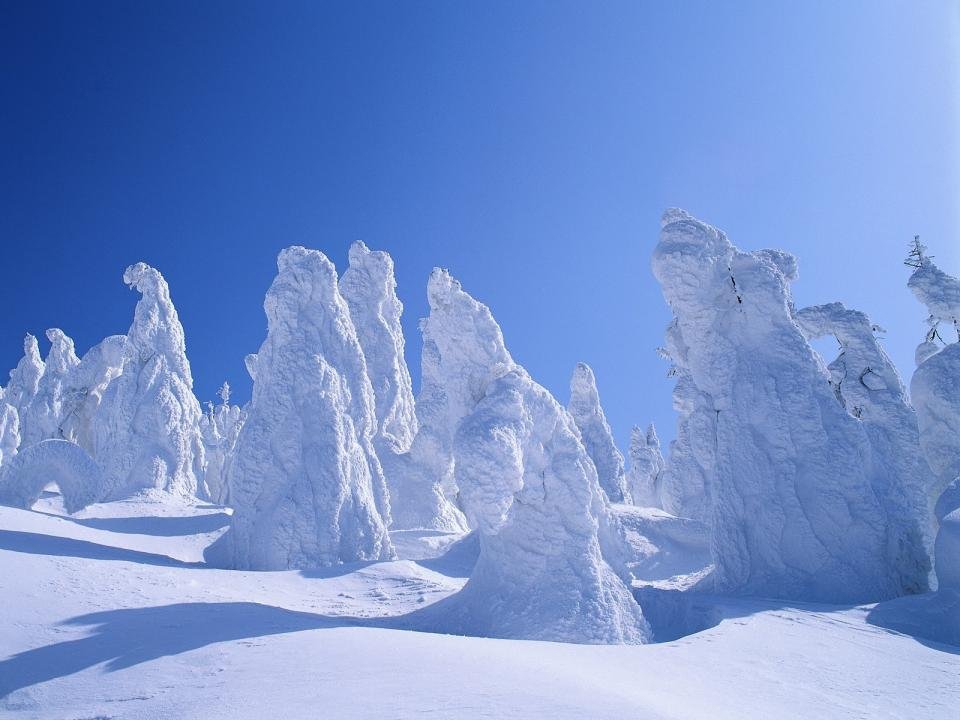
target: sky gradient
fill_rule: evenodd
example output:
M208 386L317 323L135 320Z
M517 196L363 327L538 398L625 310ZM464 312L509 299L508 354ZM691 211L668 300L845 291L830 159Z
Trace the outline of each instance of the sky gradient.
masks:
M675 2L378 2L0 3L0 103L1 373L17 364L25 331L39 335L56 325L75 338L78 352L129 327L136 298L121 282L123 267L142 259L164 272L184 325L197 396L207 401L226 378L242 403L251 390L242 359L266 337L262 302L280 249L293 243L321 249L343 270L353 239L390 252L395 260L412 373L418 385L420 341L416 320L426 313L425 282L433 265L448 267L472 295L491 306L514 357L566 404L570 374L577 360L593 365L606 411L622 446L632 424L655 421L663 438L675 434L667 367L655 354L670 315L648 266L664 207L679 206L722 229L741 248L780 247L800 257L797 305L841 300L888 329L886 347L908 381L925 314L906 289L905 244L918 232L946 271L960 273L960 3L859 1L839 2Z

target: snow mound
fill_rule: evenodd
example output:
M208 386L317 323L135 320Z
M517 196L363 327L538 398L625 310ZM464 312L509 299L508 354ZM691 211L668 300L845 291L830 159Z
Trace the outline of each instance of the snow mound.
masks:
M374 399L362 352L346 301L340 295L335 267L321 252L295 246L283 250L278 257L278 272L263 302L268 322L267 337L256 355L253 394L227 477L235 513L231 529L207 552L209 562L239 569L276 569L326 566L342 562L392 558L393 552L387 531L389 506L381 470L371 442L376 428Z
M700 427L709 434L694 439L698 445L714 445L714 460L708 472L711 487L713 584L718 591L809 601L856 602L882 599L927 589L928 564L913 504L902 501L909 489L889 487L900 479L876 473L883 457L877 455L862 421L848 413L834 392L818 358L794 320L788 283L796 274L796 261L781 251L742 252L733 246L724 234L679 210L667 213L652 267L675 317L668 335L670 357L692 383L683 395L697 398L698 413L715 417ZM881 500L877 493L889 491L890 497Z
M0 477L0 504L29 510L39 498L47 483L55 482L59 487L67 513L74 513L101 499L103 476L102 470L86 452L75 444L64 440L48 439L19 451L5 466Z
M627 479L630 494L634 505L645 507L662 507L661 492L665 462L660 449L660 442L652 422L644 432L638 425L632 428L629 451L630 463Z
M620 503L629 501L630 496L625 477L623 455L616 446L610 426L606 419L600 401L593 369L583 362L577 364L570 382L570 399L567 408L574 420L580 432L582 441L596 468L601 488L605 491L610 502Z
M108 337L86 352L68 376L64 390L64 409L59 429L61 438L77 443L90 454L95 453L95 439L97 414L108 387L122 372L126 336L116 335Z
M588 643L641 643L651 638L640 609L624 583L603 555L613 533L604 495L593 464L570 414L509 357L500 330L487 307L470 297L446 271L434 271L430 285L431 315L424 324L424 334L437 350L437 369L444 380L446 417L453 432L450 446L456 486L470 525L476 528L481 550L475 569L461 592L429 610L430 627L446 632L491 637L536 639Z
M203 468L203 450L199 427L201 409L192 389L192 376L186 355L184 334L166 282L160 272L142 262L127 268L123 277L125 283L143 294L136 306L134 320L126 336L120 375L106 386L94 417L94 456L105 472L105 499L120 499L149 488L161 489L182 496L196 495ZM110 371L100 368L102 375L109 375ZM103 348L104 359L110 353Z

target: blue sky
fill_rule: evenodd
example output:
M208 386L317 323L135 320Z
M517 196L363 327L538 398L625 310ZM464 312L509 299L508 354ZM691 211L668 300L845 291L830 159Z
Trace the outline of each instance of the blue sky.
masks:
M184 323L197 394L204 401L227 378L245 401L251 388L241 361L266 335L262 303L280 248L299 243L324 250L343 270L348 246L356 238L394 255L405 313L409 363L417 378L425 280L434 264L448 267L470 292L492 307L514 356L565 403L569 374L580 359L593 365L608 415L622 444L632 424L654 420L665 438L675 431L665 364L654 355L670 316L648 266L663 208L678 205L724 229L741 248L782 247L800 256L797 304L842 300L888 328L887 348L908 378L924 312L906 290L905 245L918 232L947 271L960 272L960 11L956 2L551 2L11 3L0 4L0 81L0 237L4 246L0 304L0 367L14 367L24 334L58 325L75 338L79 351L129 326L136 297L120 282L124 266L142 259L164 272Z

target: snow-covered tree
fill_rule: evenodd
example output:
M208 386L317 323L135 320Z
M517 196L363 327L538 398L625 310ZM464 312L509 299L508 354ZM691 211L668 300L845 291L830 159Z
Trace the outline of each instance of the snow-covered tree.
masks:
M600 485L611 502L619 503L630 502L630 493L628 489L625 476L623 455L616 446L611 429L601 406L595 378L592 368L581 361L576 366L570 382L570 398L567 408L579 429L583 443L597 470Z
M44 371L44 367L36 337L28 333L24 339L24 354L14 369L10 371L9 382L5 389L5 401L16 409L20 418L19 427L19 433L21 437L27 430L25 426L29 423L29 408L38 391L39 383Z
M374 394L347 303L340 293L335 266L319 251L290 246L278 256L278 272L263 302L268 322L267 337L249 366L254 377L253 394L228 472L230 500L235 510L230 530L207 552L208 561L234 568L259 569L302 568L393 557L388 533L389 499L372 442L376 427Z
M42 365L44 369L38 383L36 393L29 405L23 410L25 431L22 435L22 446L27 447L46 439L63 439L60 427L65 411L65 396L68 392L69 378L80 362L75 353L73 340L60 329L53 328L46 331L46 335L51 344L47 357Z
M19 428L19 416L16 408L5 401L5 391L0 387L0 467L9 462L17 452L20 443Z
M897 479L877 472L880 458L862 421L850 414L835 395L823 367L794 320L788 283L796 277L796 259L781 251L742 252L733 246L723 233L676 209L664 215L661 237L653 258L653 269L675 317L670 357L702 395L703 411L714 412L714 431L696 442L714 445L714 460L709 471L713 530L714 588L719 591L803 600L836 602L877 600L926 589L929 564L922 540L923 520L901 490L881 499Z
M204 468L203 485L205 496L213 502L224 505L229 504L229 467L234 458L236 443L246 417L246 412L239 406L230 404L231 393L229 383L225 381L217 393L222 402L219 406L208 403L208 411L201 416L200 429L204 444L206 464Z
M375 399L375 424L374 445L384 471L390 492L393 527L399 529L424 528L442 530L461 530L458 514L438 490L435 482L419 476L408 454L418 428L411 378L404 356L404 338L401 325L402 304L397 296L393 262L386 252L370 250L359 240L350 247L349 264L340 281L341 292L348 305L364 356Z
M629 451L630 467L626 477L634 504L643 507L662 507L661 492L661 484L665 463L660 448L660 442L652 422L645 431L637 425L632 428Z
M196 495L204 461L199 425L202 410L192 390L192 375L186 354L184 332L170 295L167 283L159 271L141 262L127 268L123 277L125 283L143 294L136 307L134 320L124 342L121 372L105 389L94 420L94 456L105 472L105 497L110 500L126 497L144 489L155 488L186 496Z
M424 336L434 347L437 377L442 379L444 403L425 426L439 428L442 417L453 436L443 438L440 449L450 448L453 474L462 506L480 538L480 558L464 589L432 610L439 629L449 632L492 636L597 643L645 642L651 635L639 607L610 563L620 567L605 496L571 415L510 358L499 327L487 307L470 297L446 271L435 270L429 284L430 316L424 323Z

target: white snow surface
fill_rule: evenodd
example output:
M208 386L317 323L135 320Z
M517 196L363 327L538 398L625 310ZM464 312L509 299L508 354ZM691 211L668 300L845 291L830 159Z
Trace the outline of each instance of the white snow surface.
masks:
M665 462L660 450L660 442L652 422L645 431L638 426L632 427L629 451L630 467L627 473L627 483L633 504L637 506L659 508L663 508L662 490Z
M205 449L205 464L203 478L204 496L217 504L228 505L230 498L228 478L230 467L235 456L235 450L240 431L246 419L246 412L239 406L230 404L229 395L216 407L211 404L207 412L200 419L200 429Z
M917 518L904 488L889 488L896 479L876 472L883 457L876 454L863 422L848 412L832 390L825 370L794 320L788 282L796 276L796 261L781 251L742 252L733 246L723 233L676 209L664 214L660 241L653 256L653 269L674 315L668 353L706 400L703 411L715 413L714 432L697 442L715 445L714 460L710 472L714 571L711 584L717 591L807 601L842 602L876 601L926 589L929 564L919 528L926 519Z
M283 250L278 257L278 273L266 295L264 306L268 322L267 337L256 355L253 394L228 472L229 495L235 512L231 528L210 551L210 560L225 567L266 570L325 566L343 562L392 558L393 552L387 531L389 523L389 498L373 444L376 421L374 398L364 359L346 301L339 292L335 266L321 252L296 246Z
M593 370L587 363L579 362L575 367L570 383L570 397L567 409L573 418L580 433L583 444L596 468L600 485L612 503L630 502L630 493L626 482L623 456L614 441L612 431L601 406L599 395Z
M159 271L141 262L127 268L123 277L124 282L141 293L132 324L123 343L123 357L120 374L104 390L93 420L93 456L105 473L105 499L120 499L150 488L162 489L185 496L196 496L202 473L204 459L199 427L201 409L192 389L192 377L186 353L184 333L165 280ZM110 351L104 347L101 359L109 366ZM96 375L104 376L110 373L101 365Z
M916 638L872 624L878 608L824 606L696 596L694 610L714 618L707 629L663 644L603 646L466 637L401 630L405 617L457 591L464 571L434 560L365 563L324 571L245 572L217 570L198 563L204 546L220 533L229 518L222 511L155 495L95 506L66 517L56 497L42 499L33 512L0 507L0 596L4 603L0 649L0 717L35 720L175 718L213 720L314 717L403 719L420 717L681 720L706 718L954 718L960 701L958 648Z

